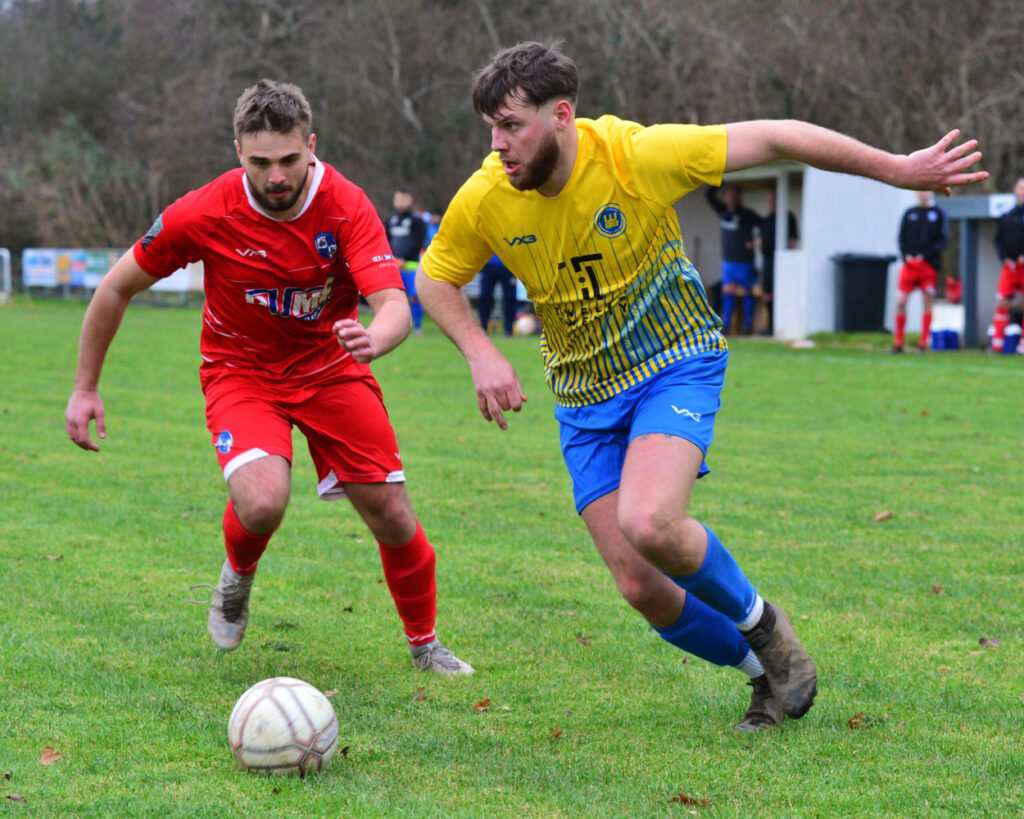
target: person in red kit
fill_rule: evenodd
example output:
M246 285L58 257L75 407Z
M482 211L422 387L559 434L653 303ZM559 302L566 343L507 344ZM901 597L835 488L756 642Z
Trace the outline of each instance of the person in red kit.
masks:
M1002 263L1002 268L996 295L996 307L993 319L993 335L990 349L995 352L1003 352L1005 330L1010 322L1010 305L1017 291L1024 293L1024 175L1017 180L1014 189L1017 205L999 217L995 238L996 251Z
M945 211L935 203L933 192L920 190L916 194L918 204L906 210L903 215L898 236L899 249L903 262L900 274L896 307L893 353L903 353L906 321L906 307L909 296L914 290L920 288L923 300L922 324L918 350L923 353L927 348L938 271L941 267L941 253L949 242L949 222Z
M241 643L247 625L250 590L259 559L282 519L289 499L293 425L303 431L317 472L319 497L328 500L347 496L378 542L385 576L402 621L416 667L444 674L472 674L473 670L436 639L435 553L412 510L395 436L369 363L395 348L410 333L411 321L407 299L379 217L362 190L315 156L310 107L298 86L262 80L240 96L234 113L235 146L241 165L171 204L101 281L84 317L75 382L65 415L68 437L85 450L98 450L89 433L93 419L100 439L106 435L104 407L97 390L104 359L131 298L187 263L203 260L205 301L201 342L200 380L206 401L206 421L231 496L222 519L227 556L209 608L208 630L217 647L231 651ZM374 311L366 328L356 318L360 293Z

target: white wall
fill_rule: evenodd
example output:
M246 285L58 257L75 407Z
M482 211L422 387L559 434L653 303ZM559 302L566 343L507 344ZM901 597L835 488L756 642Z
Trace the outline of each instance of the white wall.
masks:
M836 280L834 254L849 253L898 255L896 239L903 211L915 203L914 194L872 180L807 168L804 179L803 236L807 281L806 303L814 306L808 313L805 334L834 330L836 309L835 292ZM898 273L898 266L894 262L889 269L890 300Z

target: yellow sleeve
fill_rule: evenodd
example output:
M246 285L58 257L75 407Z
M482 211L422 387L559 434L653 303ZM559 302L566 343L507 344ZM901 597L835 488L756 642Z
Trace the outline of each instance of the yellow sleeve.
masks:
M726 130L724 125L706 126L674 124L660 124L647 127L636 126L627 131L618 146L623 152L623 166L629 169L631 181L641 192L667 206L706 183L715 186L721 185L726 159Z
M455 195L444 215L438 231L428 246L420 262L422 269L431 279L447 282L460 287L470 282L495 252L476 229L478 198L475 194L474 178L472 176Z

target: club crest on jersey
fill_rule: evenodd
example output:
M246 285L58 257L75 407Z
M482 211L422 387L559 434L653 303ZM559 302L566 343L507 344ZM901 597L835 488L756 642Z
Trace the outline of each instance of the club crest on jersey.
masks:
M594 224L599 233L608 238L614 238L623 234L626 227L626 220L623 211L613 202L602 207L597 213L594 219Z
M338 248L335 236L330 232L322 232L315 235L315 246L318 253L326 259L331 260L335 257Z
M233 438L229 430L223 430L218 435L215 443L215 447L221 454L227 454L233 448Z
M162 221L162 213L155 221L144 236L141 245L143 251L145 251L163 228Z

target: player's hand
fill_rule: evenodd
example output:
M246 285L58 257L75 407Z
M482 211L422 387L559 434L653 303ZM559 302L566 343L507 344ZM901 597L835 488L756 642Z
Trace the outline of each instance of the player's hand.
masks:
M70 396L65 413L65 421L66 431L70 439L78 446L89 451L99 451L98 445L91 440L89 433L90 422L95 418L97 435L101 439L105 439L106 433L104 408L102 400L96 391L76 390Z
M917 190L928 190L950 196L952 186L966 185L985 180L990 175L985 171L966 172L982 158L982 152L975 150L979 143L975 138L951 148L952 143L960 134L959 129L953 129L935 144L904 157L896 184L901 187Z
M495 350L469 360L473 382L480 411L485 420L495 422L501 430L507 430L508 425L502 411L519 412L527 399L522 389L515 371L511 364Z
M341 319L332 326L332 330L337 338L339 345L348 351L357 362L366 364L374 360L378 356L372 337L366 328L354 319Z

